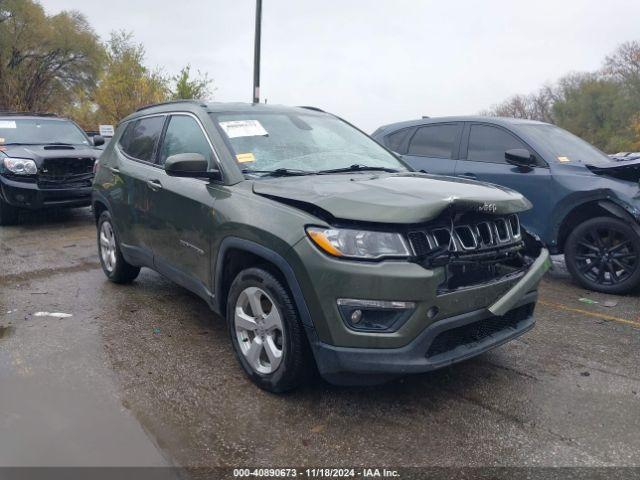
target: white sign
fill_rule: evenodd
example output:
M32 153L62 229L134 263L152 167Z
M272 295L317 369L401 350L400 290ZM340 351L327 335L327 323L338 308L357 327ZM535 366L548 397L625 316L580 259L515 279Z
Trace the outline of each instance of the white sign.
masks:
M14 121L0 120L0 129L16 129L16 122Z
M269 134L260 123L258 120L240 120L238 121L228 121L219 123L221 127L225 132L229 138L256 136L265 136Z
M114 129L113 125L99 125L99 132L101 136L106 137L113 137L114 135Z

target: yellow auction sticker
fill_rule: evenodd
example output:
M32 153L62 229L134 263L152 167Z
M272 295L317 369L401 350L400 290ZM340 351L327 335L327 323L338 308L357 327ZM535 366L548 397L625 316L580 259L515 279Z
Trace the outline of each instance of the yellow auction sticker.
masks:
M255 162L255 157L253 153L244 153L242 154L238 154L237 153L236 158L239 163L244 163Z

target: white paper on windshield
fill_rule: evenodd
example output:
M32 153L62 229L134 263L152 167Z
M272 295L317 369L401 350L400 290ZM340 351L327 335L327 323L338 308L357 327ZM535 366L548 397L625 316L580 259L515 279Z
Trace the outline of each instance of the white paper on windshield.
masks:
M0 129L16 129L16 123L15 121L1 120L0 121Z
M240 120L236 121L232 121L218 122L229 138L247 137L254 136L265 136L269 134L260 123L258 120Z

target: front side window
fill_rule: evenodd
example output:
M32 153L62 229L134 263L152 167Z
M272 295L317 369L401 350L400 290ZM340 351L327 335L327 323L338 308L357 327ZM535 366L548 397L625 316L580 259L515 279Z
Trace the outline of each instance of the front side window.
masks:
M163 166L167 158L173 155L185 153L200 153L211 165L212 159L212 151L208 142L202 130L196 120L189 116L185 115L175 115L170 118L160 152L159 164Z
M518 127L522 132L550 149L558 162L562 163L577 162L596 165L606 165L612 163L613 160L594 146L578 137L565 130L553 125L540 124L533 124Z
M165 118L164 116L155 116L137 120L127 126L120 142L120 146L126 154L136 159L148 162L153 162L155 149L161 134Z
M453 153L460 127L455 124L445 124L441 125L430 125L419 128L411 140L408 151L409 155L433 157L449 159L453 158Z
M83 145L89 145L89 141L85 135L76 124L67 120L45 119L41 118L33 119L26 119L5 117L0 120L0 133L1 143L7 145L18 145L22 144L35 145L60 144Z
M471 161L475 161L493 163L506 163L505 156L505 151L513 149L529 149L525 144L513 135L506 131L497 127L486 125L471 125L467 158Z
M241 168L246 171L272 171L279 169L302 170L306 172L318 172L325 170L348 168L355 165L402 170L408 170L403 163L372 139L346 123L330 115L311 112L307 113L271 112L252 112L211 114L214 122L224 136Z

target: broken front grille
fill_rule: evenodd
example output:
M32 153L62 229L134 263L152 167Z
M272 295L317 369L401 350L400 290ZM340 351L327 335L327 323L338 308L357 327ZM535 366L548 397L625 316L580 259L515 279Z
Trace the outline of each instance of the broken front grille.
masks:
M522 229L517 215L513 214L506 216L482 216L478 217L460 216L454 219L410 231L408 237L419 263L428 268L444 267L445 279L438 288L438 294L443 294L462 288L497 281L522 272L526 267L526 261L520 253L524 246Z
M38 173L38 186L43 189L80 188L91 187L94 175L93 168L95 160L92 158L56 158L54 159L45 159Z
M410 232L408 236L415 253L418 257L427 255L433 251L444 250L457 253L490 251L499 248L517 245L523 240L518 216L514 214L507 217L501 217L473 222L459 224L441 225Z

